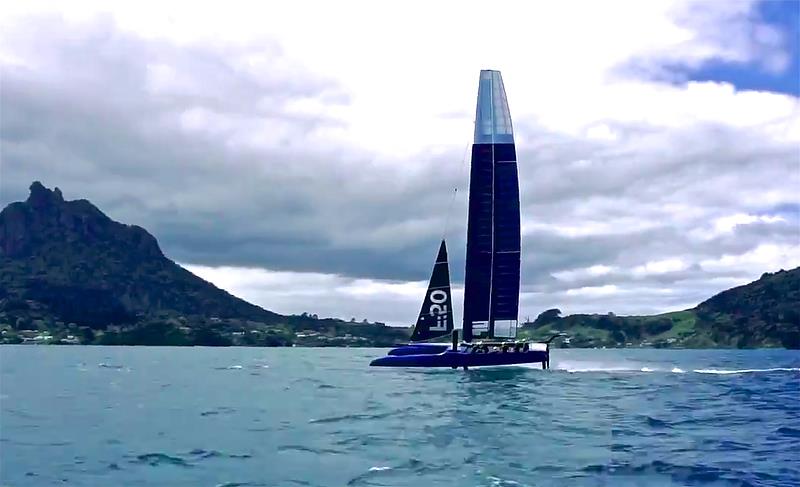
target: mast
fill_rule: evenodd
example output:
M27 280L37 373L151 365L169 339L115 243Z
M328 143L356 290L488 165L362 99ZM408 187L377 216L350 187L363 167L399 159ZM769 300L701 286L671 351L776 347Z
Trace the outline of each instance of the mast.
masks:
M512 124L506 95L500 71L482 70L480 74L470 175L464 305L463 337L466 342L479 337L514 336L517 327L520 280L520 215L518 174Z

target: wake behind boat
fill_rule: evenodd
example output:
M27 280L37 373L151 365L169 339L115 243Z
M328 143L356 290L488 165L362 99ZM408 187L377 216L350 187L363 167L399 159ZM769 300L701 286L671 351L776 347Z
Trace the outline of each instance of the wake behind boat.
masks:
M448 259L445 240L441 242L424 301L409 344L392 349L387 356L372 360L371 366L425 367L456 367L541 363L543 368L549 368L549 344L557 335L542 343L515 340L518 323L521 245L519 188L516 155L511 118L500 71L482 70L480 75L470 173L463 323L461 341L453 326ZM427 342L451 335L451 344Z

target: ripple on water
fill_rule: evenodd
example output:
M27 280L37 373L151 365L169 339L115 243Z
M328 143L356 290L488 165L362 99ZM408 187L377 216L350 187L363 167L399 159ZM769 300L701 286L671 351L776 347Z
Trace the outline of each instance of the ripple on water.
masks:
M800 429L791 427L781 427L776 430L778 434L790 437L796 438L800 438Z
M491 483L491 487L532 487L531 484L526 484L516 481L508 479L504 479L499 477L493 476L488 477Z
M261 482L254 482L251 481L247 482L224 482L216 485L213 487L267 487L269 484ZM304 483L300 485L309 485Z
M355 421L374 420L400 415L411 411L415 408L409 407L399 409L382 413L366 414L349 414L309 420L309 423L316 424L334 423Z
M360 450L370 447L380 447L395 446L400 448L408 446L410 440L399 438L390 437L380 433L369 433L365 434L355 434L333 441L336 446L347 446L350 451Z
M235 408L225 406L221 406L210 410L204 411L199 414L202 416L213 416L223 414L231 414L236 412Z
M282 445L277 448L278 452L287 451L293 451L316 454L341 454L345 452L339 450L322 448L316 448L308 446L302 445Z
M100 363L99 362L98 367L108 369L120 370L125 369L123 365L107 363Z
M132 463L146 464L151 466L172 465L187 468L193 467L194 466L182 458L162 453L147 453L145 454L137 455Z
M248 459L252 458L252 454L241 454L227 453L216 450L208 450L197 448L183 454L168 454L161 452L148 453L136 455L129 463L147 465L155 467L167 465L176 466L184 468L192 468L199 462L212 459ZM114 462L114 465L119 468Z
M391 476L406 477L409 475L421 475L433 472L437 472L454 468L454 464L448 463L436 464L424 462L416 458L412 458L395 466L382 465L378 465L371 467L365 472L350 479L346 484L350 486L369 485L373 485L372 480L377 477L387 477Z
M741 443L734 441L727 440L705 439L702 443L713 448L718 451L745 451L749 449L749 445Z
M777 367L773 368L753 369L695 369L694 372L701 374L729 375L748 374L768 373L775 372L799 372L800 368L794 367Z
M23 419L30 420L42 420L46 418L43 416L31 414L27 412L20 410L9 408L4 408L3 411L4 412Z
M189 450L188 455L193 457L197 459L220 458L245 459L251 458L253 456L249 454L240 454L224 453L217 450L194 449L190 451Z
M654 480L659 476L670 477L672 481L687 485L710 483L738 486L755 486L754 482L777 480L774 476L761 472L739 470L730 468L723 468L706 465L701 463L689 465L683 465L657 460L652 462L639 464L629 463L617 463L606 465L591 465L584 468L584 472L595 474L604 474L614 476L643 476Z
M645 417L647 425L652 428L671 428L671 426L668 422L651 417L646 415Z

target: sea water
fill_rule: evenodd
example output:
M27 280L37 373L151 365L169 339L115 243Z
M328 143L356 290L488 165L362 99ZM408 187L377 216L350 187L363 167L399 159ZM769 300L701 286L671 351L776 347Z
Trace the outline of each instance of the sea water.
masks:
M369 361L387 350L370 349L190 348L0 346L0 485L7 486L521 486L800 485L800 355L797 351L553 350L551 370L516 366L470 370L368 368Z

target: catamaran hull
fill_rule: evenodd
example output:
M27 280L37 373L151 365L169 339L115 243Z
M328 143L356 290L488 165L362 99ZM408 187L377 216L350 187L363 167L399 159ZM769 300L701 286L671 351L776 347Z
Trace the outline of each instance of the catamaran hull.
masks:
M393 356L418 355L439 354L447 350L451 346L447 344L407 344L409 345L404 345L391 349L388 353L388 355Z
M545 364L549 362L549 351L508 352L502 353L469 353L450 350L443 353L435 354L400 355L390 355L373 360L369 365L373 366L394 367L471 367L536 363L541 363Z

